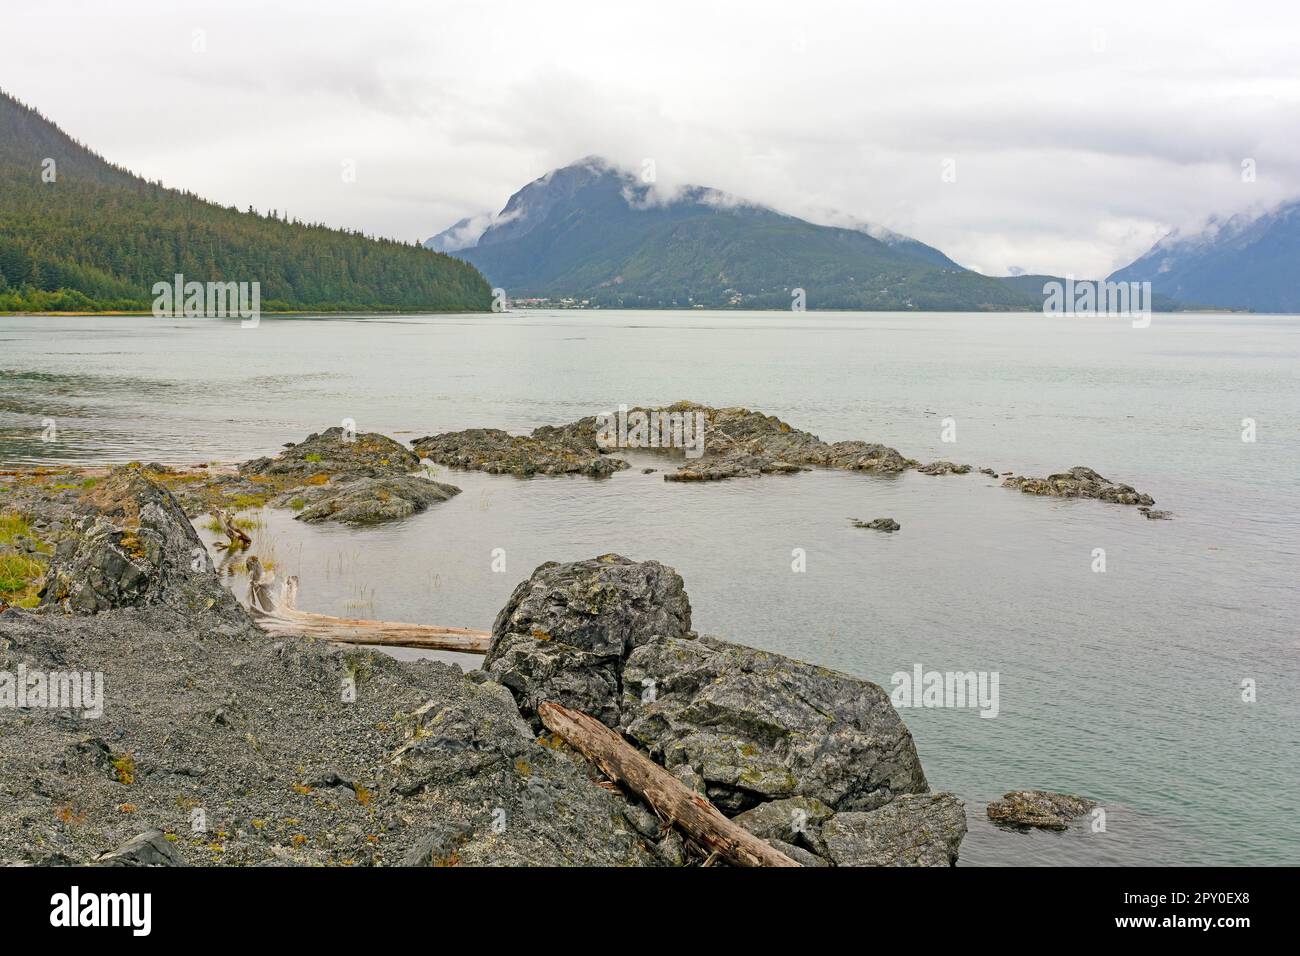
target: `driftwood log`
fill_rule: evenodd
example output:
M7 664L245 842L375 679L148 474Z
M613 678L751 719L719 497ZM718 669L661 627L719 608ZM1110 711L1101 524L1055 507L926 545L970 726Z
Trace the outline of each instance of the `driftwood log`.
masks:
M275 579L274 572L263 567L259 559L254 555L250 555L246 560L245 565L249 580L248 597L250 609L256 614L260 611L273 612L276 606L271 589Z
M221 527L222 531L229 539L228 548L246 549L251 545L252 541L251 537L235 525L233 516L223 510L218 509L213 511L213 516Z
M592 761L613 781L622 783L642 798L664 819L675 825L710 854L738 866L796 866L800 864L733 822L704 797L690 789L670 773L626 742L619 734L587 714L547 701L538 706L538 714L544 725Z
M398 646L429 650L439 650L475 654L486 654L491 638L490 632L470 629L395 622L343 618L297 610L296 603L299 584L297 576L291 576L283 584L279 602L270 599L267 575L254 555L247 560L250 583L250 611L257 624L269 634L308 636L332 641L364 645Z

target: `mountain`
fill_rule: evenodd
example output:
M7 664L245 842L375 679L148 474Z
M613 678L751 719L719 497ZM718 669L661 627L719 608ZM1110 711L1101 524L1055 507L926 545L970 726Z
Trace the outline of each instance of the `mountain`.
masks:
M1223 220L1215 218L1195 234L1173 232L1136 261L1109 277L1117 281L1151 281L1153 291L1185 301L1221 308L1248 309L1257 312L1300 313L1300 200L1295 200L1262 215L1239 215Z
M601 159L590 157L539 178L514 194L499 215L467 218L425 242L429 248L451 251L478 267L494 286L505 289L511 299L587 300L593 306L659 308L684 307L790 309L794 289L804 288L809 309L938 310L1017 309L1037 307L1040 300L995 280L961 268L930 246L887 231L817 225L706 187L690 186L668 196Z
M230 208L143 179L93 153L36 112L0 91L0 311L57 311L150 310L154 282L171 282L176 272L199 282L260 282L262 310L411 310L454 311L485 310L491 306L491 290L477 271L460 260L405 243Z
M1061 289L1067 288L1067 283L1072 281L1074 290L1080 290L1085 284L1093 284L1094 301L1103 302L1101 285L1108 280L1069 279L1045 274L1022 274L1013 276L1000 277L999 281L1026 294L1031 295L1042 305L1048 300L1049 295L1043 291L1047 283L1057 283ZM1195 307L1184 302L1158 292L1153 285L1150 305L1151 311L1158 312L1186 311Z

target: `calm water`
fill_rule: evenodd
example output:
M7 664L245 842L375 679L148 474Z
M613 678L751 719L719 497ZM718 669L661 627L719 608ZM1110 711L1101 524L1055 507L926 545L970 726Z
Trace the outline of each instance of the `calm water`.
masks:
M1144 330L1120 320L958 315L567 312L499 316L267 320L247 331L234 322L124 318L0 318L0 462L150 460L184 464L262 455L343 420L402 439L479 425L522 431L627 404L691 400L761 409L828 439L879 439L922 461L941 458L1041 475L1082 463L1148 492L1177 519L1151 523L1131 509L1094 502L1038 499L1003 489L985 475L883 478L827 471L701 486L672 484L634 468L606 480L497 477L435 469L465 493L405 523L367 531L308 526L268 511L256 546L302 578L302 606L330 613L487 627L515 584L537 564L613 551L672 564L685 577L698 629L830 666L883 683L919 662L926 670L998 672L1001 708L996 720L958 709L904 709L932 784L966 798L971 825L963 863L1300 863L1300 601L1300 321L1293 317L1159 316ZM1023 835L992 830L982 807L1006 790L1033 786L1087 794L1107 807L1107 832ZM904 529L892 536L851 528L848 518L896 517ZM491 572L492 549L505 548L508 573ZM941 442L942 420L955 418L957 443ZM807 572L791 572L792 549L806 550ZM44 418L56 420L57 442L39 440ZM1258 441L1242 442L1242 419L1255 419ZM1244 679L1256 681L1258 702L1241 701ZM1105 548L1106 573L1092 572L1095 548Z

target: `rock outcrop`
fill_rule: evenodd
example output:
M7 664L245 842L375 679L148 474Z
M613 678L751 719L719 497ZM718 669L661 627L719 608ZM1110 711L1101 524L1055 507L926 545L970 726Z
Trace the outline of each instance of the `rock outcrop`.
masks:
M739 812L771 800L797 796L812 797L838 810L869 809L885 804L897 794L929 789L911 738L884 690L873 683L775 654L703 636L688 635L649 641L629 654L622 673L623 701L618 728L670 770L685 763L703 778L709 798L725 812Z
M859 528L874 530L890 533L895 532L901 529L901 525L894 519L886 517L882 517L868 521L863 521L859 519L850 519L853 523L854 527Z
M399 519L424 511L432 504L445 501L461 492L458 487L412 475L397 474L375 477L363 475L337 478L324 485L306 487L289 491L272 501L271 505L295 509L298 520L312 523L330 521L352 524L370 524Z
M298 519L310 522L336 521L360 526L405 518L460 493L454 485L430 481L415 473L420 466L419 457L392 439L377 433L355 434L338 426L313 434L274 457L257 458L241 464L235 473L160 470L152 477L173 491L191 518L220 509L230 512L266 505L294 510Z
M679 575L662 565L609 555L587 561L542 565L515 592L495 623L484 672L510 689L525 716L535 715L538 703L549 699L591 714L615 730L756 834L814 855L818 863L833 862L828 843L817 835L828 821L847 815L836 833L840 857L849 865L860 863L909 865L953 860L966 826L962 804L950 795L932 795L908 731L883 689L869 681L690 631L690 605ZM924 803L902 803L890 813L875 814L908 794L926 797ZM918 838L908 845L902 834L914 822Z
M545 426L534 431L531 436L512 435L500 429L471 429L416 439L412 444L419 456L446 466L521 477L576 474L591 477L605 477L629 466L623 460L604 456L590 436L584 436L577 430L568 431Z
M715 408L688 402L680 402L659 411L689 414L703 412L706 421L702 457L684 462L677 471L664 474L667 481L721 480L770 474L792 474L814 466L894 475L917 465L896 450L882 444L860 441L824 442L815 435L795 428L777 417L739 407Z
M934 476L953 474L962 475L972 472L972 466L967 464L958 464L945 460L941 460L922 465L917 469L919 473Z
M967 829L963 803L950 794L916 794L901 796L888 804L869 812L836 814L821 827L819 836L826 846L825 856L838 866L950 866L956 863L961 840Z
M1003 482L1004 487L1015 488L1027 494L1056 497L1081 497L1128 505L1152 506L1155 500L1149 495L1137 491L1131 486L1113 482L1087 467L1077 466L1064 473L1054 474L1044 478L1013 476Z
M62 537L52 558L41 595L41 605L79 614L92 614L117 608L163 604L187 610L216 608L219 613L231 614L238 603L213 575L209 555L178 503L169 492L153 483L142 468L126 466L118 468L81 495L71 533Z
M321 433L314 433L275 457L254 459L241 465L240 473L244 475L290 476L307 477L321 474L335 476L406 474L419 468L419 458L396 441L378 433L353 433L336 425Z
M1070 821L1087 813L1097 806L1095 802L1086 798L1063 793L1035 790L1007 792L1001 800L990 803L987 807L987 817L996 824L1016 828L1035 828L1057 830L1067 830Z

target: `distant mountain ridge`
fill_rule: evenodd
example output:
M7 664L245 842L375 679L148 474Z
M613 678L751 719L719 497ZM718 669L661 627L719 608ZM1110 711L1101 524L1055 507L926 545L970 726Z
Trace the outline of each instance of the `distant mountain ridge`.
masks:
M259 282L263 310L365 311L370 310L484 311L492 305L490 288L474 268L461 261L411 244L225 207L143 179L99 157L34 110L0 91L0 311L148 311L153 301L152 286L179 273L198 282Z
M669 195L598 157L589 157L536 179L512 195L499 214L465 218L425 242L429 248L450 252L473 264L513 299L573 299L604 307L677 308L683 307L789 309L796 289L803 289L809 309L981 310L1038 308L1042 301L1004 283L960 267L938 250L911 238L863 224L856 229L818 225L707 187L689 186Z
M1204 228L1196 233L1175 232L1156 243L1147 253L1109 277L1115 281L1151 281L1153 291L1178 299L1208 306L1283 313L1300 312L1300 200L1294 200L1261 215L1242 214L1225 219L1212 218Z

